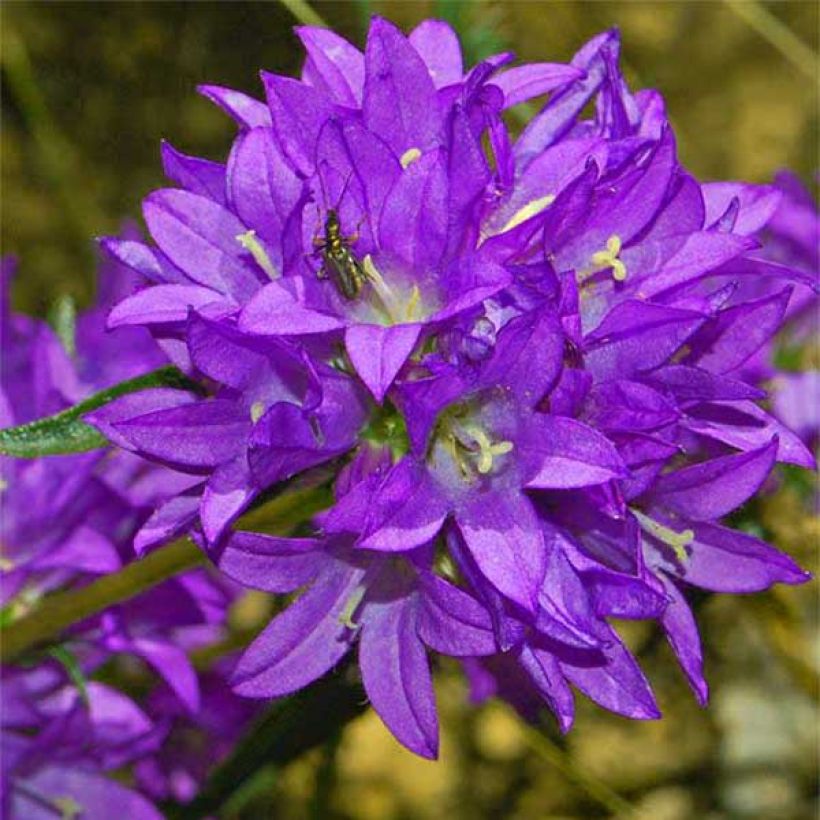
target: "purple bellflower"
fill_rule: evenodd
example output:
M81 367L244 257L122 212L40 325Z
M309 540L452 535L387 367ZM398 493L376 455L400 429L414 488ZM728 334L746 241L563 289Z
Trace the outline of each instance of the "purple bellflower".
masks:
M232 679L238 694L265 699L296 691L330 670L355 647L365 691L398 740L428 758L437 753L437 722L428 650L462 659L476 686L505 696L529 715L546 702L565 731L573 722L573 686L608 709L641 720L660 716L649 684L607 618L658 619L701 702L707 699L698 632L682 591L687 585L740 593L807 578L785 554L719 522L756 492L778 460L811 468L814 459L796 434L757 403L767 395L749 371L785 321L794 292L817 286L801 262L764 250L762 232L777 224L781 195L769 186L699 182L678 162L675 138L657 91L629 92L618 69L619 34L608 31L588 42L567 66L539 64L509 68L512 55L501 53L465 71L456 36L444 22L426 21L408 36L376 16L363 53L328 30L299 28L308 55L300 80L263 74L267 104L214 85L201 90L236 120L239 130L225 166L162 148L166 173L180 188L150 194L143 211L154 244L106 239L107 252L153 282L113 307L108 325L146 328L208 393L206 398L149 390L111 403L92 418L113 442L197 479L156 511L140 535L143 547L189 530L232 580L276 594L302 591L238 660ZM333 503L299 539L232 530L236 517L269 488L325 461L337 466ZM515 140L504 123L505 109L548 93L546 104Z

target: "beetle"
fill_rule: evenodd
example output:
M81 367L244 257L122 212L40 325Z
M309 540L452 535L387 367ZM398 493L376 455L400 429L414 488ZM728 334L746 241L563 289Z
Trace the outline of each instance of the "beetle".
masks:
M330 278L337 289L346 299L353 300L358 297L367 278L362 265L351 250L350 245L356 241L357 235L347 236L342 235L340 220L336 209L328 209L324 226L324 236L313 237L314 253L321 255L322 265L316 276L321 279Z

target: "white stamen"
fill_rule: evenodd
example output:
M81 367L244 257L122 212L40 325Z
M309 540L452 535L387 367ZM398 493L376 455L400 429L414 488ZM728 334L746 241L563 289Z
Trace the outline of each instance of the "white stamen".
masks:
M338 619L340 623L349 629L354 630L358 629L359 624L352 619L356 611L364 598L367 590L366 586L362 584L356 587L350 597L347 601L343 610Z
M267 274L272 280L279 279L279 273L275 268L265 250L256 236L256 232L252 229L250 229L244 233L238 234L235 238L239 244L251 254L256 262Z
M555 199L555 195L549 194L529 202L517 211L512 216L501 229L498 233L502 234L516 227L546 209Z

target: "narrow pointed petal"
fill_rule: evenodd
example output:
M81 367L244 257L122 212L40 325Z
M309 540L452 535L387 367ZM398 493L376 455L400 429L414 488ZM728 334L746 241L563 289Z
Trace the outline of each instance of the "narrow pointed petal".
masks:
M374 17L369 28L365 53L365 78L363 104L363 114L366 127L387 141L398 157L414 147L422 151L431 147L439 135L438 101L432 80L422 59L405 37L395 26L382 18Z
M759 489L773 467L778 445L774 438L769 444L750 452L716 458L663 475L657 480L651 495L653 503L669 509L686 520L705 521L716 519L728 514L746 501Z
M239 322L239 329L244 332L261 335L278 336L309 335L333 331L344 327L346 322L339 317L306 306L302 300L301 282L277 281L264 286L247 304L240 315Z
M775 583L797 584L806 582L812 576L800 568L790 557L751 535L714 524L699 523L691 525L695 537L687 550L689 557L681 566L679 572L683 580L695 586L718 592L741 593L755 592L767 589Z
M648 682L631 653L612 631L613 643L601 653L603 657L595 658L598 653L593 653L589 656L580 653L571 661L559 660L564 675L588 697L605 708L629 718L642 720L659 718L661 715Z
M791 463L809 469L814 469L816 465L813 454L797 435L777 419L751 402L732 402L720 403L715 402L689 407L683 422L687 428L699 434L723 442L744 452L765 446L775 435L778 439L777 461Z
M109 314L107 325L109 329L132 325L140 325L163 324L186 321L191 309L202 309L215 302L223 302L224 298L221 293L208 287L178 284L160 284L140 291L118 303Z
M150 548L166 542L188 530L195 522L199 512L199 505L200 499L199 492L175 496L157 508L134 536L134 549L138 556L144 555Z
M570 65L547 63L531 63L526 65L506 70L492 77L490 82L501 89L504 94L504 107L508 108L547 93L586 76L583 71Z
M555 715L562 733L566 733L571 729L574 719L574 699L573 694L565 679L555 655L547 651L529 646L523 646L518 658L519 662L540 694L547 702Z
M142 638L138 638L128 643L127 651L132 652L150 664L161 677L171 688L188 710L194 714L199 711L200 695L198 677L185 651L164 641Z
M251 428L251 422L233 402L219 399L151 412L138 417L112 423L113 429L128 442L142 453L175 464L199 467L214 467L234 456L245 444Z
M771 296L752 302L742 303L722 311L716 320L705 328L693 341L692 363L715 373L730 373L738 368L768 341L780 328L792 291L791 286Z
M671 646L701 706L705 706L708 700L709 689L703 671L703 656L700 638L694 616L688 604L675 583L666 577L664 573L658 573L670 601L663 613L661 623Z
M161 145L161 152L164 174L171 180L190 192L209 197L222 205L226 204L225 179L225 165L185 154L176 150L170 143L163 141Z
M460 43L457 34L449 24L444 21L429 19L421 22L409 35L409 41L421 57L425 64L435 86L438 89L461 81L463 76L463 66Z
M702 324L707 318L700 313L634 300L628 300L617 305L612 309L594 331L585 336L584 343L586 350L585 363L598 379L633 377L636 373L649 371L665 363Z
M297 26L295 30L306 49L308 59L303 70L303 79L308 83L322 90L337 103L352 108L357 108L361 106L364 81L364 56L358 49L346 40L328 29L310 26Z
M416 633L415 622L415 600L369 604L360 642L359 660L364 688L374 708L395 737L412 751L426 758L435 759L438 754L438 724L432 678L424 645Z
M281 538L253 532L235 531L228 537L216 564L223 573L244 586L279 594L292 592L309 583L316 577L322 565L323 554L319 551L321 544L320 540L309 538Z
M449 506L439 490L433 483L424 467L419 466L412 458L405 457L389 474L372 498L372 507L367 526L358 546L363 548L387 551L405 551L423 545L432 539L442 527L449 511Z
M418 633L424 643L438 653L458 657L492 655L498 650L489 613L472 596L434 575L428 573L422 577L421 603L418 616Z
M156 243L172 262L196 282L238 299L247 298L258 289L261 279L255 272L253 263L236 238L247 231L247 227L231 212L209 198L186 191L171 189L163 189L152 193L143 202L143 212L146 223Z
M315 146L322 128L336 110L332 100L319 90L291 78L262 72L262 77L272 117L272 125L283 153L300 174L308 176L314 171Z
M271 128L255 128L236 139L229 160L227 170L227 190L232 207L244 224L262 238L274 252L271 261L278 273L282 273L281 235L287 222L301 195L301 183L295 172L288 164L278 147Z
M474 497L457 512L457 524L467 547L481 572L499 591L529 612L537 611L539 591L544 578L546 559L543 539L536 515L529 500L522 495L513 493L497 494L489 492Z
M566 489L596 485L626 475L626 468L614 445L606 438L591 427L569 418L536 414L527 421L527 436L522 445L529 470L525 485L530 488L553 489Z
M362 580L362 572L341 564L331 564L318 577L312 587L272 621L244 653L233 674L234 691L245 697L266 698L280 696L297 690L319 678L343 657L350 648L350 630L339 621L346 604Z
M258 491L249 470L247 455L243 450L234 458L218 466L210 475L203 490L199 513L202 528L208 542L212 544L216 542L227 528L249 505Z
M399 371L413 351L421 330L421 325L414 323L389 326L358 324L347 328L345 335L345 345L351 361L362 380L371 392L377 402L381 403Z
M731 232L741 235L751 235L763 228L777 210L782 198L782 193L772 186L730 182L712 182L701 185L706 208L705 225L712 225L726 210L734 199L739 203L738 217Z
M216 104L237 121L242 127L250 129L255 127L270 126L271 122L270 112L265 104L241 92L235 90L213 85L201 85L196 88L201 94Z

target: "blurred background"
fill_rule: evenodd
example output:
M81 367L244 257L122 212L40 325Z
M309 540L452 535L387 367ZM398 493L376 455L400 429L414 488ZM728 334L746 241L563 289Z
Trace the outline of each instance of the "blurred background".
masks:
M815 584L748 597L713 596L697 602L713 696L709 710L698 709L667 648L649 625L624 625L623 635L637 652L655 687L666 718L653 724L630 723L582 702L574 731L562 740L551 726L527 728L503 705L470 706L457 666L442 664L436 677L444 730L440 763L423 762L401 748L371 714L359 719L342 736L274 778L264 770L227 807L224 817L331 818L547 818L643 817L664 820L699 818L809 819L817 815L818 598ZM194 92L196 83L213 82L261 96L258 68L287 74L298 71L302 53L290 28L307 12L298 0L282 3L5 2L1 5L2 111L0 245L21 260L13 297L19 309L44 314L57 293L68 293L84 304L91 296L95 236L116 232L126 218L139 219L140 198L163 184L158 145L163 138L187 153L224 160L234 130L231 121ZM470 61L510 48L523 60L566 61L588 37L614 24L623 30L625 72L632 86L662 89L678 135L681 158L698 177L767 182L780 167L790 167L809 182L820 165L818 161L818 56L820 3L807 2L564 2L326 2L312 7L330 26L360 45L370 13L381 13L408 29L427 16L447 17L461 32ZM764 499L741 513L739 524L764 535L814 571L820 529L810 479L797 474L781 477Z

